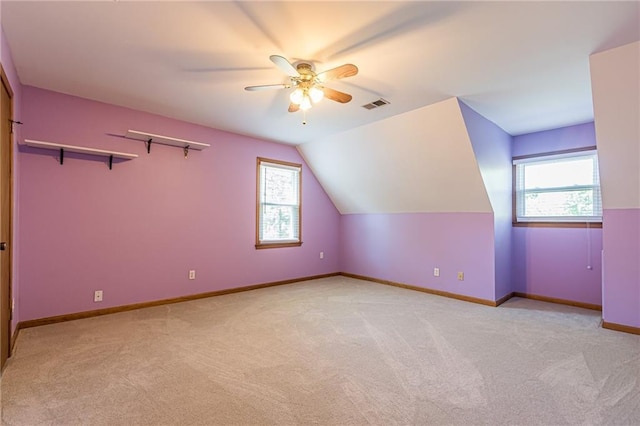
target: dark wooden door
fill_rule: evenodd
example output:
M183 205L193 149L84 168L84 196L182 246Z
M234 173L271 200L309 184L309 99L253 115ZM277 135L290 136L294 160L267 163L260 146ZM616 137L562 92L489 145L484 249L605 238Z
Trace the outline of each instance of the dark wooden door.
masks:
M4 367L11 351L11 313L12 309L11 292L11 270L12 262L11 258L12 238L12 135L12 92L4 71L0 67L1 85L1 105L0 112L1 118L0 133L0 341L0 372Z

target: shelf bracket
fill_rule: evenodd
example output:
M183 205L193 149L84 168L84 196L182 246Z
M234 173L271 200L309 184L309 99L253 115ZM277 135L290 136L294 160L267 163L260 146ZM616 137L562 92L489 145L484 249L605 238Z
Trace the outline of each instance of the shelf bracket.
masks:
M184 148L184 154L185 160L188 156L189 148L189 145L186 145Z
M60 148L60 165L63 165L64 155L64 149L62 148Z
M9 122L11 123L11 129L10 133L12 133L13 135L14 129L14 125L16 124L20 125L24 124L22 122L10 119L9 118Z
M147 149L147 153L150 153L151 145L152 141L151 137L150 139L148 139L145 143Z
M109 158L109 170L112 170L113 160L113 155L110 155Z

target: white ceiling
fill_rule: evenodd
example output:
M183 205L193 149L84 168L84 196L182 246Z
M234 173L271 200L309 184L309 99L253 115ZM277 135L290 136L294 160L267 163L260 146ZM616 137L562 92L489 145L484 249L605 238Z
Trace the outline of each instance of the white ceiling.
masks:
M512 135L590 121L593 117L588 55L640 39L640 10L638 2L373 2L160 2L106 1L34 2L1 0L0 7L2 25L22 83L141 110L225 130L292 144L301 144L456 96ZM359 66L359 75L327 85L354 95L351 103L342 105L325 99L307 113L308 125L302 125L302 112L288 113L288 94L286 90L253 92L242 90L247 85L286 83L288 78L269 61L273 53L295 60L312 60L318 72L349 62ZM382 97L392 104L369 111L360 106Z
M297 147L338 210L342 214L410 213L431 212L480 212L489 213L493 211L474 152L468 131L457 98L451 98L447 100L324 138L323 140L303 144Z

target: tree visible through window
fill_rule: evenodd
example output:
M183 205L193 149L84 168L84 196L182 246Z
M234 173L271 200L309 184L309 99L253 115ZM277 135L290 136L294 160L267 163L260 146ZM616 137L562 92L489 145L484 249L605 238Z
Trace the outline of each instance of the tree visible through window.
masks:
M257 225L256 248L265 248L301 245L301 164L258 158L257 163L258 184L257 189Z
M515 200L516 222L601 222L602 212L597 156L596 151L583 151L530 158L514 159L515 173Z

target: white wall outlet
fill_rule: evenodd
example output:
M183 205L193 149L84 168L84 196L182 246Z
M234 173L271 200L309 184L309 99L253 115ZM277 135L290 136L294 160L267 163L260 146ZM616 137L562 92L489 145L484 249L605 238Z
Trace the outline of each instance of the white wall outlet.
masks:
M463 281L464 279L464 272L458 272L457 276L458 278L458 280Z
M101 290L96 290L94 293L94 302L102 302L103 298L103 291Z
M189 273L188 278L189 276L189 280L195 280L196 276L196 271L194 270L190 270Z
M434 267L433 274L435 277L439 277L440 276L440 272L439 268L436 267L435 269Z
M322 250L319 255L320 259L324 259L324 253Z

